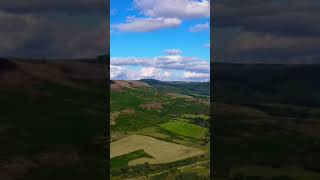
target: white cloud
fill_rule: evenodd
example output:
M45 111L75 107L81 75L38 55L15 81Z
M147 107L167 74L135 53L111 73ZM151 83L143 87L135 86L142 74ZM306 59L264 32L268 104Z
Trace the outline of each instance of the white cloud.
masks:
M117 57L111 58L111 64L117 66L124 66L133 65L145 67L153 67L165 69L176 70L183 70L199 72L209 72L209 68L210 68L209 62L203 60L196 57L185 57L181 55L165 55L167 56L162 56L150 58L127 57Z
M172 75L172 73L168 71L164 71L166 72L163 72L163 77L168 78L170 78Z
M207 43L203 45L203 47L208 48L212 47L211 46L210 43Z
M207 22L203 24L198 24L189 28L189 31L192 32L200 32L198 31L208 30L209 28L209 23Z
M8 13L0 10L0 40L1 38L0 45L0 52L1 56L5 56L5 54L12 52L14 53L16 49L23 48L24 44L34 38L44 24L45 19L38 16L33 15L19 14Z
M208 61L203 60L196 57L185 57L180 54L178 54L179 50L175 49L165 50L166 54L177 54L175 55L167 55L154 57L150 58L128 57L115 57L111 58L111 79L128 79L132 80L147 79L155 79L167 81L170 80L197 81L208 81L210 72L210 65Z
M177 18L164 18L160 17L156 18L150 17L145 18L127 17L127 19L125 23L116 24L112 25L112 28L114 28L120 31L125 32L144 32L153 31L164 28L170 28L179 26L181 24L181 20Z
M210 77L210 74L208 73L200 73L187 71L187 72L184 73L183 76L186 80L196 80L205 81L209 81Z
M111 64L114 65L119 65L123 66L130 65L149 66L152 66L150 65L154 64L154 59L148 58L129 57L115 57L111 58Z
M110 75L110 79L115 80L131 80L150 79L155 79L167 81L172 77L172 72L163 70L163 69L152 67L144 67L140 69L137 71L132 69L126 68L119 66L110 65L110 69L111 71Z
M160 69L152 67L145 67L141 69L141 72L140 77L143 78L154 78L159 76L161 72Z
M139 18L133 17L127 17L126 22L112 25L112 28L125 32L144 32L153 31L165 28L171 28L180 26L183 20L187 19L204 18L210 18L210 4L209 0L148 0L134 0L134 8L138 9L144 16Z
M178 55L182 54L182 51L178 49L169 49L165 50L165 53L169 55Z
M182 19L197 18L209 17L210 15L210 4L209 0L200 0L202 1L196 0L135 0L134 3L136 7L137 8L143 12L146 16L157 17L174 17Z
M117 79L122 77L126 78L127 76L127 74L126 69L120 66L116 66L110 65L110 79Z

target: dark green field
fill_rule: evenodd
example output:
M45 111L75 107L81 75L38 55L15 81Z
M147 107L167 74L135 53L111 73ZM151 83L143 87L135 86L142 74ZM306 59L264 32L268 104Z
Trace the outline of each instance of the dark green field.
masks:
M320 106L320 88L319 83L317 83L320 71L320 65L264 65L222 64L216 63L213 69L215 90L213 91L212 112L214 117L213 121L215 130L213 134L215 139L214 150L215 171L214 176L218 179L279 179L314 180L319 179L320 171L320 130L320 118L319 114Z
M179 135L187 137L196 138L200 139L203 138L208 129L189 123L178 121L174 121L170 122L160 125L160 127L167 131L175 133Z
M139 151L135 151L131 153L121 156L115 158L111 160L110 165L112 168L117 169L122 167L126 167L130 161L136 159L146 157L151 157L151 158L153 157L147 154L142 150L137 150Z

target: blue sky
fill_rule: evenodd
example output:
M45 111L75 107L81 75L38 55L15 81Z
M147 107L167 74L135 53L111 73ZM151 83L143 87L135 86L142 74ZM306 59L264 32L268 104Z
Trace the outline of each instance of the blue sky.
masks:
M110 20L111 28L110 48L111 64L111 79L136 79L151 78L169 81L175 80L190 81L209 81L209 71L210 49L208 45L210 42L210 10L210 5L208 0L123 0L111 0L111 16Z

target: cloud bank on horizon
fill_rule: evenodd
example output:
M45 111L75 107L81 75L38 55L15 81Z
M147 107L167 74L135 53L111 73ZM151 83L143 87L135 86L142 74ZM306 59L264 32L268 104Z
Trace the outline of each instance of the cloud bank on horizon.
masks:
M240 1L228 0L220 0L213 3L213 16L215 17L214 30L214 38L217 45L215 47L215 61L227 62L265 63L279 63L292 64L296 63L300 64L315 63L320 63L320 53L319 49L320 45L320 1L316 0L271 0L267 1L263 0L244 0Z
M109 2L102 0L64 0L46 1L40 0L22 1L0 0L0 35L1 39L0 44L0 57L44 58L92 58L104 54L108 46L108 36L109 24L108 17Z
M128 57L115 57L111 59L111 73L110 75L111 79L129 79L131 80L148 79L152 78L166 81L174 80L181 81L209 81L210 75L210 66L209 62L200 59L196 57L186 57L182 56L181 50L175 49L171 49L169 50L165 50L166 55L150 58ZM134 66L139 68L131 68L129 68Z
M210 17L210 0L125 0L121 3L115 0L111 0L111 8L113 13L111 17L111 45L110 53L111 58L110 63L110 78L117 80L136 80L149 78L167 81L209 81L210 77L210 52L209 48L210 36L210 27L209 23Z

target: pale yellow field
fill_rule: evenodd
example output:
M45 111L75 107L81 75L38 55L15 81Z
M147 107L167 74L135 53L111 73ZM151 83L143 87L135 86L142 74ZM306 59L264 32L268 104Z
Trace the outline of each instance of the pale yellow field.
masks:
M142 163L148 162L149 164L153 164L168 163L200 155L205 153L205 151L177 144L159 140L151 137L139 135L132 135L125 138L119 140L110 144L110 158L112 158L130 153L139 150L143 150L154 158L142 158L131 161L128 165L144 164Z

